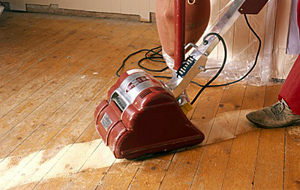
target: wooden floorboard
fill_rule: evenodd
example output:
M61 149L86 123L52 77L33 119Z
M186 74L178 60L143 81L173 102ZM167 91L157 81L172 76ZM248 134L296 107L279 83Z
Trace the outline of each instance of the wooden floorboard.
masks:
M65 77L66 82L75 75L81 74L77 72L83 70L84 66L96 60L99 55L95 52L88 52L84 55L81 53L85 48L96 45L96 48L99 47L99 41L95 40L94 39L93 43L86 43L81 45L82 47L73 53L68 53L58 58L56 53L52 54L48 59L44 60L49 65L53 65L53 66L44 73L40 75L41 80L34 80L32 84L24 86L20 92L21 93L16 93L11 97L9 101L3 102L6 104L1 112L2 115L7 114L6 118L11 118L12 111L8 115L5 111L7 108L9 112L11 108L15 108L16 104L26 99L27 96L32 98L42 93L44 98L50 98L46 95L51 95L51 91L47 93L44 91L49 91L49 87L51 90L51 86L56 86L64 84L64 79L59 80L57 79L61 77ZM26 102L25 106L23 101L23 105L19 106L22 110L22 107L31 108L33 109L40 104L34 104ZM75 58L76 54L82 55L79 59ZM65 65L60 62L66 63L65 66L60 69L60 65ZM23 111L22 116L26 115ZM3 118L1 119L5 121L7 119ZM106 48L105 44L102 48ZM70 55L70 59L66 58ZM80 77L84 76L84 72L81 76ZM42 98L37 98L41 101ZM53 89L53 93L56 91ZM26 94L23 94L25 90ZM20 99L21 101L15 101ZM31 112L31 109L27 111ZM16 119L14 122L17 123ZM57 64L59 66L54 66ZM27 87L28 89L23 89ZM65 51L59 50L63 52ZM94 36L91 37L94 38ZM19 111L16 112L19 113Z
M256 166L254 180L254 189L279 189L283 188L284 178L284 162L285 142L284 144L285 138L285 129L280 128L282 129L268 130L261 129L260 134L260 138ZM276 102L277 98L274 94L278 94L280 89L281 85L274 86L268 86L266 89L265 101L264 106L269 106Z
M33 55L38 56L43 55L49 51L53 45L49 44L49 42L58 44L69 36L72 36L76 33L70 32L71 27L74 29L78 28L80 23L69 20L66 22L56 22L51 25L45 25L48 27L43 27L49 20L44 20L41 30L36 30L36 28L39 28L39 25L35 26L35 28L32 28L24 26L19 26L17 27L22 28L32 35L32 36L26 38L20 37L21 35L13 33L16 37L10 40L8 44L3 43L3 48L8 46L11 48L4 48L8 51L3 51L3 53L7 53L15 56L9 56L7 61L9 70L12 70L15 65L14 63L18 62L17 66L23 63L27 63ZM44 48L44 51L35 51L46 45L49 49ZM32 51L28 52L27 49L28 48L32 49ZM67 26L70 27L69 29L64 28ZM9 36L10 32L5 33ZM19 43L11 43L15 41ZM63 32L65 32L65 36L64 37ZM19 45L22 44L22 46Z
M231 147L231 141L223 141L225 142L220 142L212 146L208 145L209 146L203 148L203 152L201 156L201 159L197 165L197 170L194 176L192 187L192 189L206 188L209 189L220 189L223 182L224 174L227 168L228 156L229 158ZM230 134L224 129L227 129L231 126L236 126L232 128L235 129L237 125L239 115L241 106L243 101L245 89L243 85L233 85L224 90L220 100L217 105L213 106L217 108L216 114L214 114L215 118L213 121L209 135L207 141L214 141L218 139L218 138L222 139L222 135L230 136L235 134L235 131L229 130ZM223 131L218 128L218 126L222 126ZM212 179L210 180L204 180L206 179ZM211 89L212 91L215 89Z
M76 49L73 47L79 47L80 43L82 43L80 39L78 35L76 36L72 36L75 38L70 38L70 41L66 43L72 45L67 47L64 43L60 48L55 49L55 52L54 52L39 60L35 64L20 75L17 76L17 77L3 85L2 85L1 89L3 89L2 93L3 95L1 99L2 100L5 98L9 97L12 92L8 92L5 88L7 86L12 86L14 91L13 92L17 91L21 88L26 85L28 86L31 80L32 78L44 76L43 74L46 73L46 69L48 70L51 68L56 70L59 71L59 69L69 62L71 62L80 56L79 51L80 53L80 49ZM39 51L43 51L43 49L47 50L47 46L41 50ZM69 60L67 63L66 60L69 55ZM86 35L84 32L83 34L81 34L82 37ZM61 62L65 63L66 64L61 64ZM50 61L53 64L49 64ZM73 59L71 61L71 58L75 58ZM77 50L78 52L75 51Z
M40 34L36 34L30 41L26 41L26 43L21 43L24 49L18 52L14 51L14 47L9 46L13 51L13 53L9 52L7 53L14 56L7 56L11 59L6 62L10 63L5 72L1 74L1 80L6 82L10 79L16 77L44 59L48 56L53 52L59 50L63 43L63 42L67 40L72 41L77 34L68 30L64 28L67 26L71 29L77 29L81 26L73 22L69 22L69 24L63 23L60 26L54 25L55 29L51 28L46 29L46 32ZM31 49L33 51L28 52L27 49ZM7 78L7 74L10 77L10 78Z
M253 86L245 84L237 84L227 87L209 88L204 91L188 116L206 135L205 141L200 145L158 154L138 160L115 159L109 148L105 146L95 129L93 115L96 107L102 99L106 98L108 89L118 80L115 73L126 57L137 50L153 48L160 45L155 24L105 19L63 16L14 12L5 12L0 17L0 151L0 189L118 189L209 189L300 189L300 152L299 148L300 130L298 126L283 129L269 130L258 129L244 118L247 112L273 104L282 85ZM139 54L131 58L121 72L137 67L136 62L145 55ZM200 88L195 85L190 85L187 90L190 97L194 97ZM147 67L162 68L164 64L144 62ZM197 78L201 83L205 83L206 79ZM163 75L170 73L165 71Z
M226 170L224 176L223 183L219 185L224 189L241 189L239 188L247 189L251 189L253 186L253 181L254 177L256 160L257 156L257 150L259 145L260 133L260 129L252 131L248 131L238 136L232 140L231 148L227 163ZM265 90L265 86L257 87L251 86L247 86L244 99L242 106L242 109L258 109L262 108L264 104ZM243 122L239 122L237 127L237 131L243 130L245 124L246 126L247 124ZM240 117L245 117L245 115L241 114ZM243 121L240 118L239 121Z

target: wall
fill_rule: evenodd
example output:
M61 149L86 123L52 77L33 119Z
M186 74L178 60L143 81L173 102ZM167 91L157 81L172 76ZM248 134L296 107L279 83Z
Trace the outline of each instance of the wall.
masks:
M139 15L141 21L150 21L150 12L155 12L155 0L83 0L26 0L4 0L5 2L9 2L12 10L26 11L26 4L48 5L53 4L58 5L58 8L65 9L82 10L87 11L100 12L117 13L135 15Z

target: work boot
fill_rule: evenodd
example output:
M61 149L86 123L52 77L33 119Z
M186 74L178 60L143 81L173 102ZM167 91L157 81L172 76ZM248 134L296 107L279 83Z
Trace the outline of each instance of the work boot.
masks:
M250 113L246 115L247 119L258 126L258 127L265 128L276 128L289 126L296 125L300 124L300 116L293 113L286 102L282 99L273 105L262 109L257 111L251 112Z

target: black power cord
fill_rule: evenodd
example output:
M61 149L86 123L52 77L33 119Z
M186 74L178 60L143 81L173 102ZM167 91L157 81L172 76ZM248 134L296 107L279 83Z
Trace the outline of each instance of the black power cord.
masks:
M191 100L191 105L193 105L196 101L200 95L205 89L206 88L220 75L224 68L227 60L227 49L226 44L223 38L217 33L209 33L209 34L205 36L203 42L205 43L209 42L205 39L208 39L206 38L212 35L217 36L217 37L222 43L224 50L224 57L223 62L220 68L213 78L208 81L201 89L196 95L192 101Z
M165 63L164 58L163 60L163 55L161 54L162 50L162 48L163 47L159 46L158 47L151 49L145 53L145 57L139 60L137 64L138 64L139 67L147 71L154 72L162 72L168 69L168 67L163 68L158 70L156 69L151 69L143 66L142 63L145 60L149 60L154 62L158 62ZM158 51L155 51L156 50Z
M164 58L163 60L163 55L161 54L162 48L163 47L159 46L151 49L142 49L129 55L123 60L122 64L119 68L116 73L117 76L120 77L120 75L119 73L121 70L125 65L129 58L130 58L133 56L142 52L146 52L144 56L146 56L145 57L139 60L138 63L139 67L140 67L145 70L153 72L162 72L168 69L168 67L165 67L161 69L157 70L152 69L144 67L142 64L143 61L148 60L155 62L158 62L165 63Z
M241 81L247 77L253 70L257 64L261 48L261 44L262 44L261 40L257 33L256 33L252 27L249 22L246 14L244 14L244 17L247 25L251 31L259 41L259 44L257 52L254 63L250 69L244 76L237 80L227 83L215 85L210 85L220 74L222 71L226 63L227 55L227 50L226 45L224 40L219 34L215 33L211 33L207 35L204 39L205 40L208 36L213 35L217 36L220 41L222 42L224 49L224 59L221 67L214 77L208 82L204 85L202 85L196 82L192 81L191 82L191 83L203 88L197 93L197 94L191 103L192 104L193 104L204 90L205 88L210 87L218 87L227 86ZM152 49L143 49L133 53L129 55L124 59L122 64L119 68L116 73L117 76L120 77L119 73L121 70L125 65L126 61L133 56L142 52L146 52L145 57L141 59L138 61L138 65L142 68L148 71L155 72L162 72L168 69L168 67L165 67L161 69L157 70L146 68L146 67L142 65L142 62L146 60L152 60L150 61L165 63L165 62L161 53L162 49L161 46L159 46ZM171 77L165 76L155 76L153 77L160 78L171 79Z
M216 87L227 86L241 81L247 77L253 70L257 64L257 63L261 49L261 46L262 42L260 38L256 32L254 30L250 24L246 15L245 13L244 16L244 17L247 25L251 31L255 36L258 39L259 43L259 44L257 52L254 63L253 64L249 71L242 77L240 79L227 83L216 85L211 85L207 87ZM198 85L201 86L203 85Z

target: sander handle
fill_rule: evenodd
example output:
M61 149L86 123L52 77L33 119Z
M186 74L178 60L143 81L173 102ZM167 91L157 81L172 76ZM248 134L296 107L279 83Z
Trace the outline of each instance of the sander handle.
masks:
M185 63L183 63L181 68L177 71L176 79L172 78L172 83L176 82L177 85L172 89L174 96L177 97L182 93L197 74L201 72L206 65L207 58L217 45L218 45L219 41L217 37L212 35L206 38L199 46L194 46L187 58L188 59L192 57L194 61L189 66L186 70ZM213 27L210 33L216 33L222 36L224 36L237 20L241 14L239 10L246 0L236 0L232 2L231 1L231 5L221 18L219 22ZM204 39L200 39L200 41Z
M176 98L180 96L184 91L197 74L206 70L205 68L208 57L218 44L220 40L214 35L208 35L198 41L199 47L193 44L189 44L186 46L193 46L191 51L186 54L186 60L182 63L181 67L177 71L177 75L173 77L169 82L173 84L171 88L173 93ZM269 0L235 0L230 2L230 6L227 10L223 15L220 20L211 30L208 34L214 33L224 36L229 30L237 20L241 14L258 14L260 11Z

